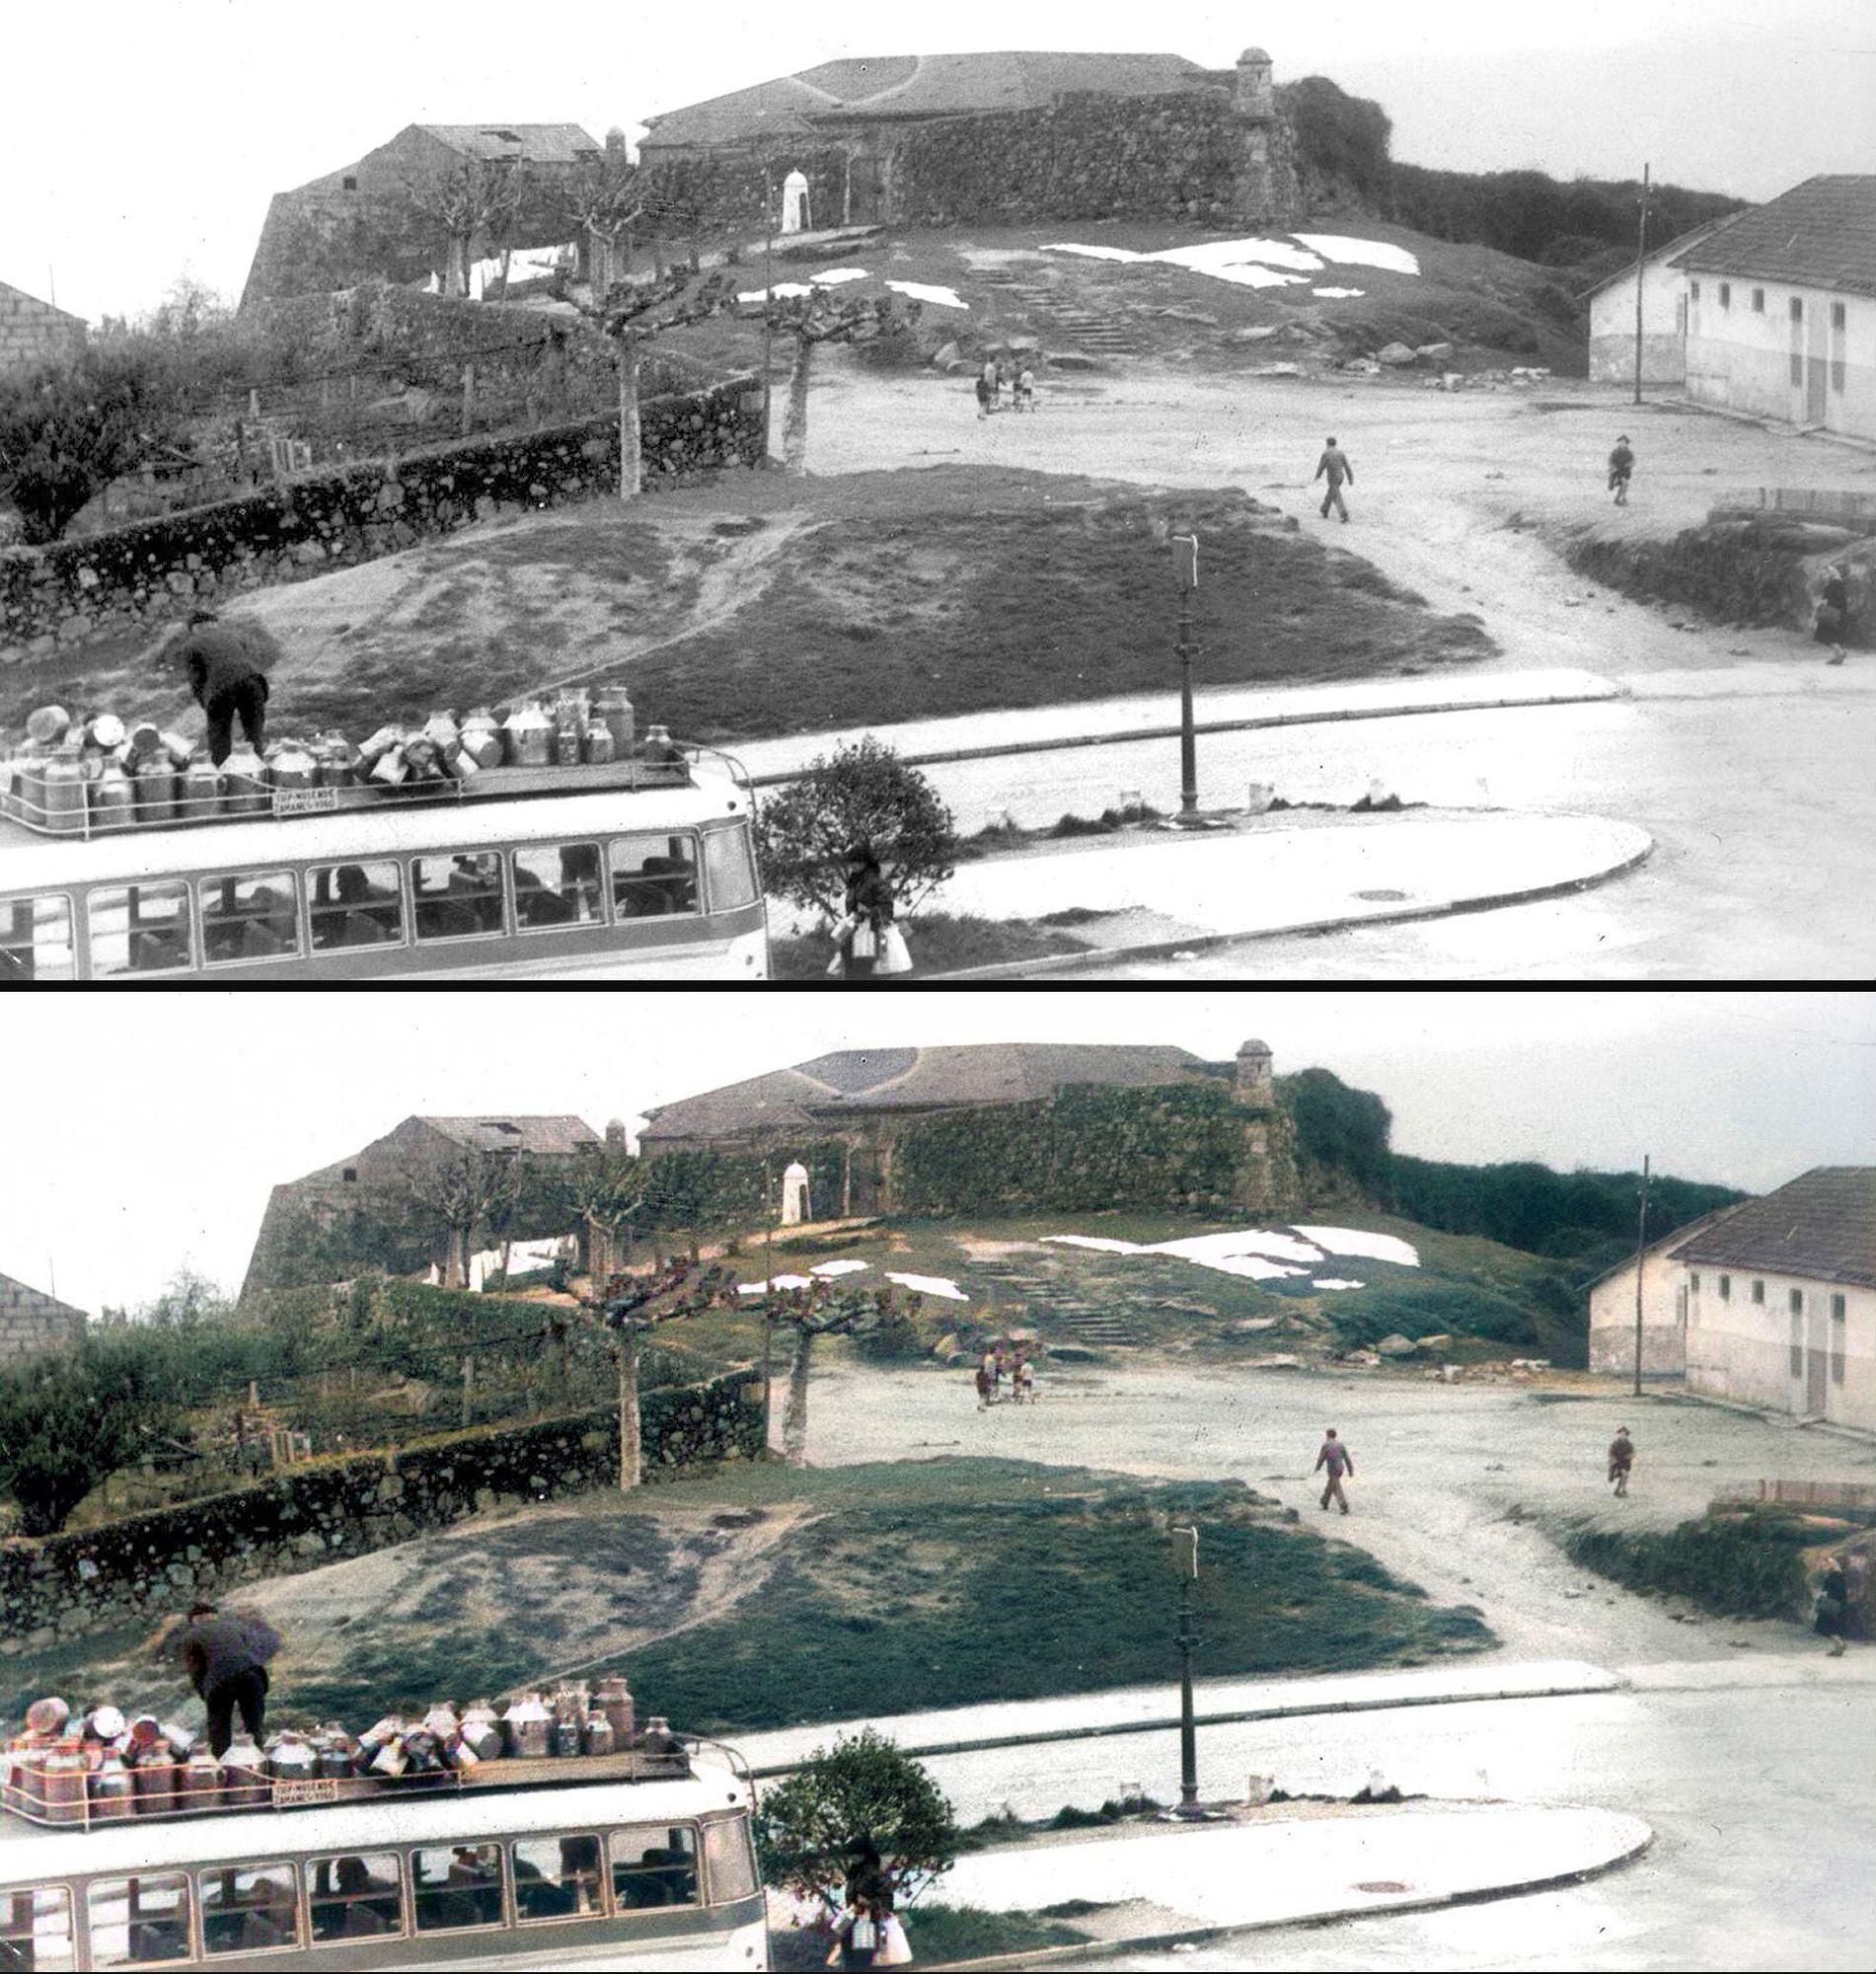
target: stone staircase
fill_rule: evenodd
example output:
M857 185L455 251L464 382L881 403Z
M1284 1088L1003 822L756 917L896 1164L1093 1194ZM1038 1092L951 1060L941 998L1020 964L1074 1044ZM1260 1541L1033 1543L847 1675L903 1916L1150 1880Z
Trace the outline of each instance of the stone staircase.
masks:
M1126 1347L1138 1344L1141 1339L1137 1330L1125 1319L1085 1304L1061 1303L1049 1306L1048 1315L1052 1323L1076 1342L1093 1348Z
M1138 355L1144 347L1139 338L1125 326L1109 317L1096 315L1061 299L1054 288L1046 283L1023 279L1007 269L991 269L975 275L975 284L992 291L1027 316L1043 344L1047 356L1064 350L1108 357Z

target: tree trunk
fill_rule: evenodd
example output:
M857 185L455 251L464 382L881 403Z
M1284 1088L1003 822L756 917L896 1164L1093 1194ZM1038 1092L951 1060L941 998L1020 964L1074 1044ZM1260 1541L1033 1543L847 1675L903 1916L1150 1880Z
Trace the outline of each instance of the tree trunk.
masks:
M636 1328L628 1327L620 1332L617 1349L620 1431L621 1491L630 1491L641 1483L640 1433L641 1429L638 1385L638 1334Z
M773 1352L775 1332L774 1317L765 1314L763 1326L763 1352L762 1365L764 1443L765 1451L769 1448L771 1441L772 1407Z
M622 342L618 362L620 381L620 498L628 502L641 492L641 437L638 395L640 360L640 347L637 340L628 335Z
M443 290L445 294L460 298L468 294L468 237L460 232L449 235Z
M785 416L784 442L785 470L789 477L806 478L806 451L809 376L813 343L806 336L798 338L790 374L788 405Z
M803 1326L796 1328L783 1429L785 1461L792 1467L805 1467L809 1372L813 1333Z
M442 1284L445 1288L463 1289L466 1280L468 1243L470 1230L467 1226L455 1225L449 1229Z

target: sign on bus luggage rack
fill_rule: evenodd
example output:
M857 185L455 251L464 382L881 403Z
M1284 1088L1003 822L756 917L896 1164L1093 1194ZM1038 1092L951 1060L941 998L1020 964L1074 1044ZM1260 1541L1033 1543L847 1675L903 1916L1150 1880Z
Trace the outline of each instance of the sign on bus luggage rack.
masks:
M0 1807L38 1825L73 1829L103 1828L147 1821L407 1799L413 1794L470 1788L566 1785L604 1782L634 1783L682 1778L690 1773L687 1751L637 1749L607 1755L553 1758L499 1757L467 1768L434 1770L391 1776L369 1774L323 1778L277 1778L264 1771L221 1764L214 1787L191 1789L187 1763L146 1764L126 1771L133 1792L107 1796L94 1792L91 1772L81 1760L50 1760L64 1751L14 1744L6 1753Z

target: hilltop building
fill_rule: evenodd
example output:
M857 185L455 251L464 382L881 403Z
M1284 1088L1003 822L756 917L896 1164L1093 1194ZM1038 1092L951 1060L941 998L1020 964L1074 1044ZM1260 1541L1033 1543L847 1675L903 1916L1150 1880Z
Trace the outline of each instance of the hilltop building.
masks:
M38 363L73 358L84 345L90 329L86 321L0 280L0 374Z
M1765 205L1741 214L1674 256L1668 265L1687 279L1686 384L1688 397L1699 403L1866 439L1876 439L1876 175L1813 177Z
M1642 1278L1642 1374L1644 1378L1683 1378L1687 1371L1688 1281L1686 1268L1671 1256L1690 1237L1738 1209L1729 1206L1677 1229L1644 1249ZM1594 1372L1632 1376L1635 1362L1636 1263L1632 1254L1590 1283L1588 1368Z
M0 1273L0 1366L77 1343L86 1331L87 1314L9 1276Z
M790 1160L805 1145L838 1142L843 1148L839 1200L816 1199L813 1208L823 1216L896 1211L902 1202L897 1168L901 1147L910 1133L931 1120L1047 1103L1069 1088L1088 1087L1146 1092L1218 1081L1219 1072L1181 1048L1160 1045L1013 1043L841 1051L661 1106L640 1131L641 1154L652 1159L682 1151L741 1152ZM1269 1118L1275 1109L1268 1046L1251 1040L1239 1052L1231 1087L1242 1111L1246 1158L1263 1160L1270 1152Z
M1645 386L1680 386L1687 380L1688 277L1677 258L1709 238L1740 215L1726 215L1681 235L1646 255L1642 262L1642 323L1641 383ZM1632 264L1589 291L1588 375L1592 381L1633 384L1636 365L1636 269Z
M359 159L301 187L273 194L241 302L244 311L265 300L345 289L371 279L417 284L434 277L444 293L465 293L469 266L485 251L540 249L565 244L573 231L561 207L560 189L588 162L604 155L602 145L577 124L495 123L484 125L413 124ZM422 193L477 166L496 170L525 165L533 190L502 239L456 233L413 205L412 188ZM609 133L606 149L624 149L624 133Z
M355 1211L394 1218L406 1198L410 1175L426 1165L466 1151L505 1158L567 1159L603 1140L576 1115L501 1115L466 1117L414 1116L343 1160L272 1188L240 1295L244 1304L278 1283L295 1243L336 1225ZM563 1228L519 1225L510 1230L516 1239L562 1234ZM605 1142L624 1145L624 1126L609 1126ZM473 1249L483 1229L475 1225L466 1231L466 1246Z

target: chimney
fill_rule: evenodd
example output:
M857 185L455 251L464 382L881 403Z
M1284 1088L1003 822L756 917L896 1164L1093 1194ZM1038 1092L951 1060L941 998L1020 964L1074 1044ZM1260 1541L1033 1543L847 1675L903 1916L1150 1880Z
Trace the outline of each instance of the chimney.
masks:
M1267 1044L1259 1039L1245 1040L1238 1052L1234 1092L1235 1101L1245 1107L1269 1107L1274 1101L1271 1077L1271 1052Z

